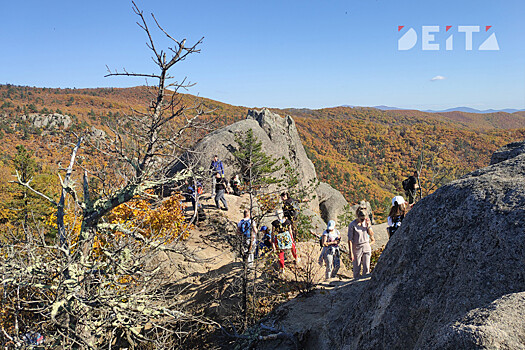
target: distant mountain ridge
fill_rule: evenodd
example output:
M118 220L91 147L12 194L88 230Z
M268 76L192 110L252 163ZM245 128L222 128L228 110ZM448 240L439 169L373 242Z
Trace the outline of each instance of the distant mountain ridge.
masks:
M521 112L525 111L525 109L494 109L480 110L468 107L455 107L443 110L429 110L409 109L383 105L367 107L367 106L343 105L339 107L362 108L374 108L380 110L418 110L422 112L431 113L461 112L483 114L492 113L503 112L511 114L517 112Z
M520 112L525 111L525 109L496 109L480 110L467 107L453 107L455 108L451 108L444 110L424 110L424 112L433 113L459 112L474 113L482 114L493 113L503 112L511 114L516 112Z

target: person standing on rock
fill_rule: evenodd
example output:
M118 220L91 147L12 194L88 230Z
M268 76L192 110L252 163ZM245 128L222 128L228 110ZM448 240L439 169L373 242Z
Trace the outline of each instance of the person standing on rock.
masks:
M320 258L320 261L324 260L325 264L326 264L325 279L327 282L331 278L335 278L340 267L340 254L339 245L341 238L339 231L335 229L336 224L334 220L330 220L328 223L327 228L322 235L321 242L323 247Z
M408 211L410 207L407 203L402 196L395 196L392 200L392 206L389 213L387 220L388 226L387 230L389 238L394 234L401 225L401 223Z
M353 262L353 272L354 278L358 278L361 274L361 268L363 268L363 275L370 274L371 246L375 241L370 219L366 215L365 209L359 207L356 212L356 219L349 224L348 231L348 239L350 260Z
M291 231L291 226L292 224L290 220L284 217L283 210L279 209L276 212L277 219L272 222L272 238L274 251L278 254L280 273L284 273L285 259L285 255L288 255L290 251L297 263L297 255L295 247L295 243L292 236Z
M218 173L217 172L215 179L215 202L217 209L220 209L220 205L219 202L222 202L226 211L228 210L228 206L225 198L224 195L226 192L227 187L224 178Z
M212 195L213 197L216 193L216 180L217 176L215 175L219 174L222 179L224 176L224 169L223 164L221 160L219 160L218 155L215 155L210 165L210 169L212 176Z
M414 171L413 175L409 176L408 178L403 181L403 188L408 199L408 204L412 205L415 201L415 200L417 196L418 189L420 192L419 179L419 175L418 171Z

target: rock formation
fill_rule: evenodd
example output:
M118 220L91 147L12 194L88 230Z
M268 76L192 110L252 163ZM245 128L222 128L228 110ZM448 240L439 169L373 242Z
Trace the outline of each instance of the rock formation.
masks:
M59 113L47 114L47 115L35 113L29 113L31 114L21 116L22 120L29 120L35 128L56 128L61 127L67 130L72 123L71 117L67 115L57 114Z
M330 349L525 349L525 150L517 151L520 145L511 144L496 152L498 161L488 167L475 171L460 179L442 187L416 204L406 217L401 227L388 243L370 279L341 288L328 296L318 296L323 305L338 305L319 321L318 316L310 322L305 320L296 326L278 310L276 324L287 325L287 331L295 333L305 348ZM272 348L266 343L265 349Z
M491 158L490 164L492 165L514 157L522 153L525 153L525 142L515 142L504 146L495 152L493 154Z
M463 178L443 187L417 204L407 216L401 228L389 242L371 279L350 315L361 318L360 322L351 322L343 330L343 344L349 348L374 349L378 348L435 349L445 344L440 336L446 334L451 325L462 321L469 311L478 308L487 308L491 303L507 294L520 292L525 289L525 192L525 152L472 173ZM485 345L490 345L491 337L487 334ZM464 348L457 344L452 347L441 348Z
M191 155L186 157L188 161L206 170L210 165L213 156L218 155L225 167L225 176L228 180L240 170L232 154L236 147L235 133L245 133L251 128L258 140L262 142L262 150L267 154L275 158L286 158L298 173L300 185L305 186L318 182L316 172L313 164L307 156L296 128L294 120L290 116L282 117L266 109L259 110L249 110L247 118L213 132L205 136L193 149ZM336 220L343 208L347 203L341 193L325 183L321 183L316 190L316 195L308 204L311 213L320 213L325 221L332 219ZM320 228L324 225L320 220L316 220L314 226ZM185 166L180 163L175 166L174 170L179 170ZM280 177L284 172L284 168L274 176Z

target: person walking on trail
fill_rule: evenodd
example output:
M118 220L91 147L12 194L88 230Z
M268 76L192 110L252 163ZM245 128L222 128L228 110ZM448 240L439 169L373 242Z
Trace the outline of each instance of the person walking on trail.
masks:
M262 226L260 230L259 238L260 236L261 238L260 242L258 242L257 246L256 257L263 256L265 256L268 252L272 251L273 246L271 230L266 226Z
M218 155L215 155L210 165L210 169L212 176L212 195L213 197L216 193L216 180L217 176L215 175L219 174L222 179L224 176L224 169L223 164L221 160L219 160Z
M274 251L278 254L278 261L281 275L284 271L285 263L285 254L287 257L291 253L297 263L298 259L295 247L295 243L292 236L291 229L292 224L290 220L284 217L283 210L279 209L276 212L277 219L272 222L272 238Z
M409 176L408 178L404 180L402 184L405 191L405 193L408 199L408 204L411 204L410 205L414 203L417 195L418 189L420 192L419 179L419 175L418 171L414 171L413 175Z
M197 210L196 209L196 203L202 193L202 187L201 183L192 179L190 179L185 181L186 191L186 195L187 199L191 202L193 211ZM203 205L199 202L198 206L199 210L202 206Z
M224 210L228 211L228 206L224 195L226 192L226 184L224 178L218 173L217 172L215 179L216 179L215 190L216 194L215 195L215 202L217 209L220 209L220 205L219 202L222 202L224 206Z
M370 219L367 217L365 209L359 207L356 212L356 219L349 224L348 231L348 238L350 261L353 261L353 272L354 278L358 278L361 274L361 268L363 268L363 275L370 274L371 246L375 241Z
M319 259L321 264L323 260L326 263L325 280L328 281L332 278L335 278L340 267L340 254L339 245L341 238L340 232L335 229L336 224L334 220L330 220L328 223L327 228L323 233L321 237L321 243L323 247L320 258Z
M254 255L256 247L256 233L257 231L255 223L251 219L249 210L244 210L243 215L244 217L239 222L237 226L237 231L241 238L243 243L242 246L242 252L243 256L247 256L245 261L250 265L254 262Z
M395 196L392 200L392 206L389 213L387 220L388 226L387 230L389 238L390 239L400 226L404 218L408 211L409 211L410 207L407 203L402 196Z

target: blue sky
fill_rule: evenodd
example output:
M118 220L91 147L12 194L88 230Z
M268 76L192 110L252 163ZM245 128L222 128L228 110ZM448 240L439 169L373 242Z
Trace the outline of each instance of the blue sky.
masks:
M136 0L139 7L147 14L154 12L162 26L175 37L193 42L204 36L200 54L194 55L173 69L172 75L198 83L188 92L232 104L253 107L296 107L317 108L341 105L358 105L363 106L386 105L404 108L435 109L464 106L480 109L499 108L525 108L525 24L525 0L440 1L351 0L331 1L184 1ZM144 73L156 72L146 44L144 32L136 25L137 17L133 14L130 1L39 1L4 1L0 26L2 49L0 60L0 83L46 87L126 87L146 84L143 79L105 78L106 67ZM440 26L440 33L434 33L434 43L440 43L439 51L422 51L422 26ZM416 31L419 39L412 50L398 51L398 40L410 27ZM473 34L473 51L465 51L465 34L457 32L460 25L480 26L480 32ZM492 32L496 35L500 51L478 51L478 47ZM445 40L453 34L453 50L445 51ZM167 43L159 32L159 44ZM445 25L453 26L445 33ZM399 33L398 25L406 26ZM445 79L431 80L439 75ZM485 33L486 25L493 26Z

